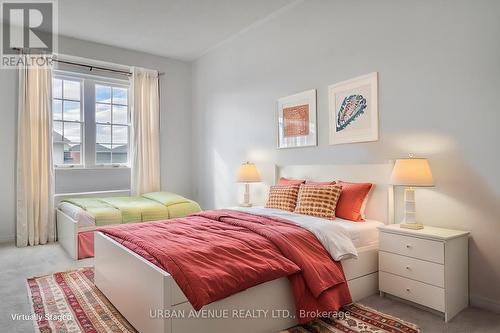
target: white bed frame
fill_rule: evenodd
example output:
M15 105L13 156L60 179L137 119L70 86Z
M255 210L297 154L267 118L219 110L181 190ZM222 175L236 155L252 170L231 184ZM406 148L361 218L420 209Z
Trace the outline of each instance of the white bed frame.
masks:
M139 332L146 333L237 332L242 333L277 332L297 324L293 296L287 277L261 284L206 306L198 314L196 318L191 306L171 275L103 234L96 232L95 243L95 284L122 314ZM367 217L389 223L393 222L393 188L387 184L392 167L392 163L382 164L315 166L295 166L277 167L276 177L305 178L325 181L335 179L370 182L376 184L365 211ZM359 258L342 261L349 288L354 302L378 292L378 245L369 247L358 248ZM243 319L239 315L249 314L245 310L254 310L253 314L260 314L260 316Z

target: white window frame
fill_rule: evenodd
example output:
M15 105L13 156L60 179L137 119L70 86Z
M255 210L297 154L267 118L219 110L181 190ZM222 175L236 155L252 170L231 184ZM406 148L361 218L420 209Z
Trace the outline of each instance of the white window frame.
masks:
M100 79L98 80L94 80L93 85L93 90L94 112L93 110L94 118L94 143L93 148L94 150L92 155L93 157L93 162L96 167L118 167L129 166L130 162L130 134L131 130L130 97L130 83L125 84L122 82L117 82L117 80L106 80ZM127 132L128 136L127 141L127 162L123 163L97 163L97 155L95 149L97 143L96 136L97 124L102 125L111 125L111 141L114 134L112 134L113 125L120 126L128 126ZM95 107L98 102L95 99L95 95L96 85L108 86L111 87L111 123L98 123L95 119ZM124 88L128 90L127 97L127 124L123 124L113 123L113 105L115 105L113 102L113 93L112 88ZM123 104L115 104L117 105L124 106ZM111 150L111 161L112 159L112 152Z
M93 169L96 168L130 168L130 162L131 116L130 82L125 79L108 78L110 77L85 74L67 71L55 70L52 77L58 79L77 80L81 80L81 119L83 124L82 132L81 155L80 164L69 164L55 165L56 169L79 168ZM95 109L96 105L95 96L95 85L104 85L114 87L125 88L128 90L127 111L128 140L127 163L96 163L96 126Z
M84 82L82 78L74 76L67 75L66 73L59 75L53 75L52 79L56 79L71 81L75 81L80 82L80 121L72 121L64 120L64 101L72 101L76 102L76 100L66 99L64 97L64 82L62 85L61 105L62 119L58 120L52 120L52 127L55 122L61 122L63 126L62 135L64 138L64 123L76 123L80 124L81 129L80 136L81 141L80 144L80 163L76 164L61 164L53 165L57 168L81 168L84 166L85 156L85 124L86 120L85 120L83 88ZM53 97L51 101L51 109L52 107L54 99L59 99ZM56 143L54 140L52 144ZM64 146L64 140L62 143Z

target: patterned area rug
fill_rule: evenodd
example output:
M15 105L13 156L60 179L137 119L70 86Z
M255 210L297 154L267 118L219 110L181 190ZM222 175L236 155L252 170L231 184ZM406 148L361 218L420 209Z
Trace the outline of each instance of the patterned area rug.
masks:
M136 331L95 286L93 268L83 268L76 270L57 273L40 277L31 278L27 280L29 296L33 307L33 317L37 331L43 333L80 333L111 332L116 333Z
M32 303L34 321L37 332L46 333L91 333L111 332L116 333L137 332L94 285L94 275L93 268L88 267L71 271L56 273L40 277L27 279L29 296ZM305 325L298 326L279 333L352 333L416 333L420 332L417 326L358 304L354 304L342 309L336 318L327 318L319 319Z
M406 322L402 320L374 310L368 307L358 304L352 304L341 309L335 318L324 318L315 320L307 324L291 328L279 333L370 333L374 332L379 333L416 333L420 332L419 328L414 324Z

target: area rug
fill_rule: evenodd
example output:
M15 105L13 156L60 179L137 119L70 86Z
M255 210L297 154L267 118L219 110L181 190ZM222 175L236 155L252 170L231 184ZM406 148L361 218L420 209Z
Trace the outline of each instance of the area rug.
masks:
M61 272L39 277L27 279L29 297L32 304L33 316L36 331L43 333L92 333L111 332L116 333L137 332L94 285L94 273L93 268L88 267L65 272ZM318 319L307 324L291 328L279 333L373 333L419 333L417 326L359 304L354 304L341 309L335 317Z
M377 311L369 307L358 304L352 304L341 309L336 315L329 318L324 318L318 319L304 325L294 327L279 333L370 333L416 333L420 332L419 328L414 324L402 320Z
M27 279L29 297L31 301L33 309L32 317L34 321L35 331L43 333L82 333L111 332L116 333L137 332L94 285L94 273L93 268L82 268L80 269Z

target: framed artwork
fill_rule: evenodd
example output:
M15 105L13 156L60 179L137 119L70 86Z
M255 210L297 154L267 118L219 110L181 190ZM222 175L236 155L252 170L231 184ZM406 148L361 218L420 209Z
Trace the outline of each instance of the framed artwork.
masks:
M378 141L378 73L376 72L329 86L329 120L330 136L329 141L331 145L338 144L361 142L374 141Z
M316 107L316 90L314 89L278 99L278 148L290 148L312 146L317 146Z

